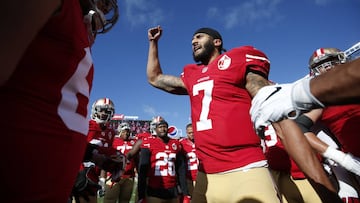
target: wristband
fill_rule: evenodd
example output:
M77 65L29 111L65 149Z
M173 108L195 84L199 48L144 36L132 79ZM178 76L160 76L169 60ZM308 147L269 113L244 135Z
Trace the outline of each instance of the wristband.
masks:
M304 134L305 133L310 132L310 128L312 127L314 123L310 118L303 114L301 115L295 119L295 121L298 125Z
M335 149L331 147L328 147L323 154L323 156L332 160L340 164L341 163L342 163L346 155L345 153L339 150Z

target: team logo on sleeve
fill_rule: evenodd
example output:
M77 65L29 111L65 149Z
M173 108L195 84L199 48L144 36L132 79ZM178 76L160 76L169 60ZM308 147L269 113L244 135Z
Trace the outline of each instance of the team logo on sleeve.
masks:
M203 73L207 72L208 70L208 66L204 66L206 67L203 67L202 72Z
M172 143L171 148L172 146L172 149L176 151L178 147L176 143Z
M218 69L221 70L226 70L228 67L229 69L229 67L231 63L231 58L226 55L224 55L219 59L218 64Z

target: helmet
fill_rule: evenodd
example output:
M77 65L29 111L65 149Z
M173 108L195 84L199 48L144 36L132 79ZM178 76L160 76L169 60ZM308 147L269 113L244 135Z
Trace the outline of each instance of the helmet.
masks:
M108 98L103 98L95 101L92 106L91 113L91 119L96 121L98 123L105 123L110 121L113 116L115 112L115 110L114 103Z
M310 74L311 76L315 76L320 74L328 69L332 68L333 66L337 64L344 63L346 59L346 58L343 52L336 48L319 48L312 54L309 60L309 64Z
M123 130L130 130L131 129L130 126L127 122L125 122L121 123L118 127L117 130L120 134Z
M95 34L108 32L115 24L117 21L119 16L119 12L117 4L117 0L89 0L88 5L85 6L87 11L85 17L87 23L91 24L92 32Z
M150 123L150 132L152 135L156 135L155 129L160 123L161 122L163 121L167 124L163 117L159 116L155 116L157 117L153 117L152 121Z

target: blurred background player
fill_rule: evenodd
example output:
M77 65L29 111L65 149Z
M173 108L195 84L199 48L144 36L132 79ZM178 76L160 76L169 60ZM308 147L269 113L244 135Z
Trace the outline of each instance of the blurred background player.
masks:
M122 175L118 180L107 181L105 190L105 194L103 202L106 203L128 203L130 200L132 195L134 184L134 180L136 173L135 169L136 165L135 159L130 159L132 160L127 160L126 166ZM122 122L118 127L118 134L115 136L112 147L119 151L123 154L127 154L127 152L131 150L136 141L136 140L130 137L130 126L127 122ZM138 191L133 191L136 192Z
M0 104L5 107L2 112L7 116L0 120L3 143L16 143L16 145L6 145L1 148L1 154L12 154L12 156L4 156L2 160L7 166L0 169L0 178L5 186L2 190L2 194L17 194L2 196L2 202L66 202L69 197L87 146L86 137L88 130L88 110L89 96L92 85L94 69L90 50L97 33L105 33L111 29L118 19L118 9L116 0L61 0L19 1L15 0L2 3L2 8L7 11L19 11L17 12L2 12L1 19L13 19L1 21L1 27L6 28L2 36L2 47L5 51L1 55L3 63L0 72ZM19 190L19 182L32 183L24 190ZM26 175L9 176L9 174L23 174L26 171Z
M186 166L187 172L186 176L187 180L187 185L189 192L189 193L191 197L194 187L198 170L198 160L196 154L195 144L194 141L192 124L190 123L186 125L186 133L187 137L186 138L182 138L180 139L180 143L182 146L183 151L185 155L186 161Z
M153 136L145 138L143 138L141 147L139 168L138 175L138 193L139 201L145 201L148 203L178 203L178 193L177 186L179 181L183 195L185 195L184 202L189 202L190 200L186 184L186 176L185 159L181 150L181 146L178 140L168 137L168 123L162 119L154 125L154 129Z
M115 112L115 107L113 102L108 98L102 98L97 100L92 104L91 113L91 118L89 122L89 129L87 139L88 143L107 153L111 153L108 155L116 155L116 150L112 148L113 138L114 140L115 133L114 129L110 125L110 121L113 116ZM76 186L74 187L73 194L76 202L97 202L97 193L99 189L102 197L105 188L105 184L106 172L101 170L105 166L97 166L94 162L90 161L86 161L81 164L79 174L77 180L79 185L79 179L85 181L85 185L80 188ZM82 177L82 174L86 175L86 178ZM86 173L82 172L86 170ZM98 184L92 184L94 183L100 183Z

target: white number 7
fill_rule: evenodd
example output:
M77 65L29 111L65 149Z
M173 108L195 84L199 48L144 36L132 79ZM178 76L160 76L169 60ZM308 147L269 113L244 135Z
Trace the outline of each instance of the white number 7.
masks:
M202 82L194 85L193 88L193 96L197 96L202 89L204 92L204 96L202 99L202 107L199 119L196 123L197 132L198 131L212 129L212 120L208 118L210 106L210 103L212 99L212 92L214 84L213 80L207 80L209 81Z

